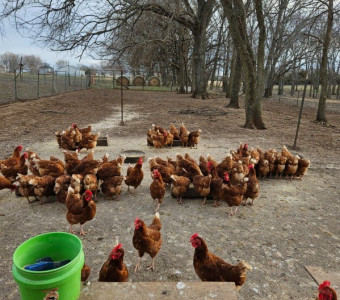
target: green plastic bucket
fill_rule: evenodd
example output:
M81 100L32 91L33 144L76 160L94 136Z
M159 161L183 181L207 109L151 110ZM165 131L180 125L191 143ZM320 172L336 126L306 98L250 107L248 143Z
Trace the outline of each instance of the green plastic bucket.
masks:
M61 232L50 232L52 233L41 234L30 239L21 244L15 251L13 255L13 266L12 270L14 279L19 286L20 294L22 300L40 300L48 299L69 300L78 299L80 294L81 280L81 270L84 264L84 254L81 240L76 236L72 234ZM30 271L23 268L27 265L34 264L38 258L50 257L55 261L70 259L71 262L59 268L45 271Z

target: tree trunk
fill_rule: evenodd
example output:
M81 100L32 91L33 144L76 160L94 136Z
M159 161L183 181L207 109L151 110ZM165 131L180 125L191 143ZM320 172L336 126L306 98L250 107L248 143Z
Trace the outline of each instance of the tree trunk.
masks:
M282 30L282 26L283 24L282 20L285 11L289 2L288 0L279 1L279 8L276 23L274 32L273 32L270 46L266 65L264 73L266 86L264 92L264 98L268 98L272 97L273 88L274 84L275 66L276 62L277 62L277 58L275 54L277 51L278 40L281 35L280 34Z
M226 94L226 98L229 98L230 94L229 83L228 77L229 73L230 55L231 49L230 44L232 43L228 43L226 54L225 65L225 69L223 83L223 92L227 93ZM228 38L227 40L229 40Z
M245 127L249 128L266 129L262 117L262 104L261 104L263 93L264 50L264 44L265 38L263 14L262 9L261 0L255 0L255 4L260 31L259 37L257 70L256 67L254 53L247 34L245 9L242 0L221 0L224 10L229 22L229 26L233 42L236 47L241 59L242 65L246 79L245 107L246 117Z
M267 85L264 91L264 96L265 98L269 98L272 97L273 88L274 84L274 74L271 74L274 72L270 72L269 76L268 77L266 85Z
M296 77L295 60L294 61L292 70L291 85L291 96L294 96L295 90L295 81Z
M178 46L176 50L177 54L177 61L178 65L175 66L179 69L177 69L177 83L178 87L177 92L179 94L185 94L186 92L185 85L186 87L186 68L188 51L185 42L185 37L187 29L182 26L178 26L178 40L177 42Z
M214 83L215 79L217 66L218 62L220 49L221 45L222 36L224 21L225 17L223 15L221 18L221 24L220 29L218 33L218 42L216 52L214 58L214 62L211 77L210 88L208 89L213 90Z
M323 50L320 68L320 77L321 89L318 108L316 119L315 121L327 123L326 113L325 115L326 108L327 86L328 80L327 75L328 55L328 51L332 35L333 17L333 0L329 0L328 5L327 27L326 32L325 38L323 44Z
M284 86L283 77L281 74L279 77L278 90L278 94L279 96L283 95L283 90Z
M197 16L196 21L194 27L192 31L193 37L193 53L192 57L193 63L193 81L194 81L192 94L192 98L198 98L205 99L209 98L207 90L207 78L205 61L206 45L206 31L210 21L215 3L215 0L198 0L197 12Z
M192 92L192 98L199 98L206 99L208 98L207 85L206 71L205 64L205 60L206 38L206 33L204 29L203 32L198 32L193 35L194 39L193 54L193 71L194 89Z
M239 101L239 93L241 85L241 83L242 77L241 79L242 71L242 66L240 56L237 52L236 48L234 48L233 55L232 69L231 72L230 89L231 93L230 94L230 102L228 106L226 107L235 108L240 108Z

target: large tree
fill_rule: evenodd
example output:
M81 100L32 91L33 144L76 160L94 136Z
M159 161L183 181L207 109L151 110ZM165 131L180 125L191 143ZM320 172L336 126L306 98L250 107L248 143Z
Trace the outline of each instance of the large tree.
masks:
M230 33L234 44L240 56L241 61L246 80L245 106L246 118L245 127L250 128L265 129L265 125L262 118L262 99L264 87L264 56L265 36L266 38L262 5L262 0L254 0L254 3L258 26L258 39L257 56L255 56L250 38L247 33L246 14L246 10L242 0L221 0L226 15L229 23Z
M327 16L326 29L323 41L323 45L322 56L320 67L320 78L321 90L319 100L318 110L317 112L316 121L324 123L328 122L325 114L327 93L328 81L327 66L328 68L328 51L331 40L332 35L333 17L334 12L333 9L333 0L329 0L328 3L327 2L319 0L323 3L327 6Z
M2 64L6 66L7 73L8 72L13 72L15 68L16 69L19 69L20 57L18 54L15 54L10 52L6 52L6 53L0 55L0 60Z
M80 55L87 51L93 55L99 52L101 47L108 45L119 38L119 30L128 20L133 19L137 20L145 11L152 12L157 16L161 16L178 23L190 30L193 38L192 63L193 90L191 95L195 98L207 98L207 79L205 65L206 41L207 41L206 32L216 4L216 0L199 0L195 1L181 0L172 1L150 0L141 1L135 0L117 0L95 1L88 0L78 1L70 0L60 1L40 0L24 0L20 1L9 1L4 3L4 9L1 17L14 16L19 28L24 28L28 29L27 33L33 33L37 42L47 43L52 49L62 51L80 49Z

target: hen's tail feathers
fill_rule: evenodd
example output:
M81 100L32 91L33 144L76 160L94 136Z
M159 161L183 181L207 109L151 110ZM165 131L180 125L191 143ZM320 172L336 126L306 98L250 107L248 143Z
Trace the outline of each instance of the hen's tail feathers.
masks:
M246 262L242 261L238 263L238 265L241 269L241 273L242 275L246 273L248 269L249 270L250 270L254 269Z
M240 269L240 277L243 282L245 281L246 277L246 273L248 270L252 270L252 267L247 263L243 261L242 261L237 264L237 265ZM239 290L240 289L242 284L239 286L237 286L237 290Z
M158 212L156 212L151 224L151 225L153 228L158 230L159 231L161 230L162 226L160 219L160 216Z

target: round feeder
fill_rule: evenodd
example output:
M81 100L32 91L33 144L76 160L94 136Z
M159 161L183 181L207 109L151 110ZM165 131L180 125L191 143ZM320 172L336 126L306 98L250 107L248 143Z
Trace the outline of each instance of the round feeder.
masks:
M145 84L145 80L143 76L137 75L138 76L134 77L133 81L133 85L136 86L144 86Z
M118 77L116 80L116 83L119 87L121 84L121 82L123 86L129 86L129 82L130 83L128 78L125 76L120 77L122 76Z
M141 156L145 161L145 153L143 151L133 150L127 150L120 153L121 156L126 156L125 163L136 163Z
M160 86L161 84L161 82L159 78L155 76L153 76L149 78L148 83L149 86Z

